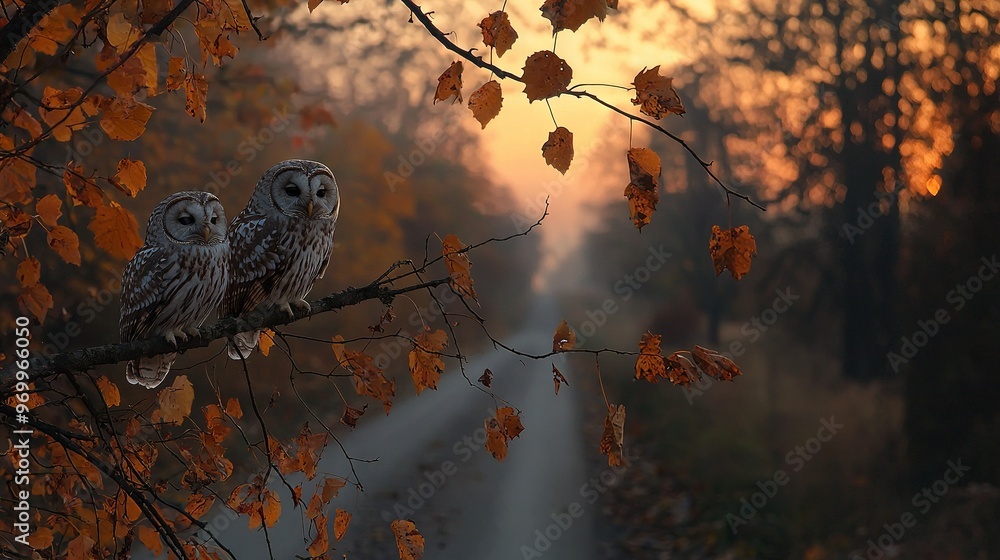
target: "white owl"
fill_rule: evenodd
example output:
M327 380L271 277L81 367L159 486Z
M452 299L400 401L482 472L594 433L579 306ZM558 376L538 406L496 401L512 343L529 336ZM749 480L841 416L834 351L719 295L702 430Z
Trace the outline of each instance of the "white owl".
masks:
M292 308L308 309L309 305L304 299L327 268L333 246L333 236L340 205L338 186L330 169L321 163L304 160L286 160L272 167L259 180L245 209L233 220L228 233L230 248L230 282L220 309L220 317L242 316L258 309L277 307L292 315ZM260 331L235 334L229 348L229 357L233 359L247 358L258 342Z
M175 346L177 339L183 340L207 319L222 301L228 279L229 245L226 236L227 222L223 207L216 196L203 192L180 192L167 197L155 207L148 221L144 244L125 268L122 285L122 304L120 320L120 334L122 342L164 336ZM130 383L153 389L163 381L176 357L175 352L128 361L125 375Z

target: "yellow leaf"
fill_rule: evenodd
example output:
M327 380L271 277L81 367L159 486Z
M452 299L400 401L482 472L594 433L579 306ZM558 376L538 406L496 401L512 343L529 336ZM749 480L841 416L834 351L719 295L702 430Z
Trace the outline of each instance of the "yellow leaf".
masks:
M166 81L166 89L171 92L184 86L186 81L187 71L185 65L185 59L182 57L171 57L168 64L168 69Z
M469 99L468 106L474 116L484 129L487 123L498 115L502 106L502 92L500 84L495 80L490 80L484 84L471 95Z
M120 405L120 393L118 388L107 376L101 376L96 381L97 387L98 387L105 402L108 407L116 406Z
M568 64L554 53L546 50L535 53L528 57L524 66L522 79L525 87L524 91L530 102L555 96L567 90L572 78L572 70Z
M462 79L463 65L462 61L455 61L438 79L438 83L433 102L444 101L454 96L453 103L461 103L463 99L461 91L462 89Z
M567 129L561 126L549 134L548 140L542 145L542 154L547 164L565 174L569 168L574 155L573 134Z
M49 230L47 240L49 247L67 262L79 266L81 263L81 256L79 250L79 240L77 234L67 227L58 225Z
M147 180L147 174L145 166L142 161L125 158L118 161L117 171L114 179L115 183L123 189L129 196L134 197L145 188Z
M62 201L57 195L51 194L45 196L36 203L36 212L44 223L51 227L56 226L58 218L62 215L61 209Z
M630 101L635 105L640 105L640 112L657 119L661 119L668 114L672 113L680 115L685 114L685 109L676 91L672 85L672 78L659 75L659 65L651 69L644 69L637 74L633 81L636 91L636 97Z
M498 57L502 57L505 52L510 48L519 36L512 26L507 13L503 11L497 11L492 13L479 24L483 37L483 41L487 46L495 48Z
M424 551L425 541L418 531L413 521L398 519L391 522L391 528L395 536L398 550L401 560L419 560L422 556Z
M157 395L163 422L170 424L181 424L184 418L190 415L194 397L194 387L185 375L179 375L170 387L162 389Z
M116 97L101 115L100 126L112 139L127 141L135 140L144 133L146 124L152 113L153 107L133 100L120 97Z
M273 335L274 337L274 331L270 329L265 329L261 334L258 344L261 354L266 357L269 355L270 350L274 344Z
M185 109L190 116L197 118L201 122L205 122L206 118L207 92L208 84L205 75L194 72L187 75L185 79L185 86L186 100Z
M125 260L131 259L142 245L142 241L138 233L138 225L134 216L126 209L112 200L111 205L98 207L95 215L87 228L94 234L96 244L110 254Z
M109 43L120 52L127 50L133 43L141 37L142 33L129 23L123 13L120 12L113 15L109 18L105 32Z
M134 58L139 61L142 69L142 77L139 85L148 89L151 96L156 95L157 91L158 65L157 66L156 45L153 43L145 43L135 54Z

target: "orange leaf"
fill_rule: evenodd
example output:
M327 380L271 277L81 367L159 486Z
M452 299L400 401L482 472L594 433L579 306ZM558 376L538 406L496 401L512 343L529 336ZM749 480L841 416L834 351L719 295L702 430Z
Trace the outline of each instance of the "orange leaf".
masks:
M186 84L187 72L185 65L185 58L181 57L171 57L168 64L168 68L166 80L166 90L171 91L181 88Z
M119 12L108 18L107 26L105 31L108 42L120 52L127 50L132 44L142 36L142 32L131 25L127 20L124 12Z
M49 194L36 202L36 212L42 221L48 226L53 227L57 225L57 220L62 214L61 208L62 202L60 198L54 194Z
M155 555L158 556L162 553L163 548L163 544L159 534L155 529L143 525L138 527L137 531L139 539L147 549Z
M721 274L724 269L728 268L734 279L738 280L749 272L752 259L757 253L755 238L749 231L748 226L744 225L728 230L722 230L717 224L712 230L709 247L717 275Z
M489 368L485 368L483 375L477 380L486 387L490 389L492 381L493 377L493 374Z
M649 224L653 213L659 200L659 194L655 191L648 191L636 188L633 184L629 184L626 188L624 195L627 198L629 207L629 215L635 227L641 231L642 227Z
M63 182L67 191L73 199L73 207L78 206L82 204L93 208L97 208L104 205L104 199L102 190L91 179L84 176L82 165L68 164L67 165L63 175Z
M81 258L79 250L79 240L77 234L66 226L54 226L48 233L47 240L49 247L67 262L79 266L81 263Z
M555 332L553 339L553 352L561 352L571 350L575 347L576 339L575 332L571 329L566 321L562 320Z
M266 329L261 332L258 344L261 354L266 357L269 355L270 350L274 344L274 331L270 329Z
M456 235L448 234L442 241L442 251L450 277L450 284L460 295L469 296L478 301L471 276L471 270L472 264L465 252L461 252L464 246Z
M22 288L29 288L37 284L40 279L40 262L34 257L29 256L19 264L16 273L19 282Z
M158 400L163 422L170 424L179 424L183 422L184 418L190 415L194 397L194 387L185 375L178 375L172 385L161 390L158 395Z
M263 500L262 504L264 520L265 525L269 528L274 526L280 517L281 509L280 500L275 490L265 490L263 493Z
M498 115L502 106L502 92L500 84L495 80L490 80L484 84L472 94L470 95L468 106L472 112L477 121L479 121L483 129L485 129L486 124Z
M101 376L95 381L105 402L108 407L120 405L121 402L119 389L107 376Z
M319 513L315 518L315 524L317 532L315 539L310 544L307 549L310 558L326 558L330 547L328 528L328 517ZM309 3L312 5L312 0Z
M701 377L701 373L696 365L691 358L681 352L675 352L666 358L668 369L668 380L677 385L687 386Z
M138 232L138 225L134 216L126 209L112 200L109 206L98 207L95 215L87 228L94 234L96 244L110 254L126 260L131 259L143 244Z
M28 545L35 550L43 550L51 547L54 539L54 534L51 528L47 527L37 527L31 534L28 539Z
M365 412L367 408L366 404L360 409L355 408L345 404L345 409L340 420L343 424L351 428L355 428L359 419Z
M84 92L78 87L62 91L49 86L45 86L39 111L39 115L45 123L52 127L52 135L57 141L66 142L71 139L73 131L85 127L87 123L83 108L77 105Z
M455 61L438 79L438 83L433 102L444 101L450 98L454 97L453 103L461 103L463 99L461 91L462 87L462 78L463 66L462 61Z
M208 84L205 75L195 72L188 74L184 81L186 97L185 109L187 113L201 122L205 122L207 115L206 110Z
M572 78L572 70L568 64L554 53L546 50L535 53L528 57L524 66L522 79L525 86L524 92L527 96L530 102L555 96L567 90Z
M448 338L444 330L439 329L433 333L425 326L425 331L415 336L413 348L409 354L409 369L418 395L425 388L436 389L438 381L444 370L444 363L439 354L442 349L447 346Z
M657 119L661 119L668 114L672 113L680 115L685 114L685 109L676 91L672 85L672 78L659 75L660 66L658 65L650 70L644 69L637 74L633 81L636 91L636 97L630 101L635 105L640 105L640 112Z
M214 503L217 498L213 495L209 495L207 496L198 492L196 492L191 494L185 508L185 512L195 519L199 519L207 513Z
M495 48L498 57L502 57L505 52L509 49L518 38L518 34L511 25L507 12L501 11L497 11L492 13L479 24L483 37L483 41L487 46Z
M640 229L648 224L659 200L658 187L658 179L661 169L660 157L654 152L646 148L633 148L626 153L630 172L630 182L625 191L624 196L628 199L630 216L636 228Z
M126 158L119 160L117 167L117 171L114 180L117 186L121 187L129 196L134 197L147 186L147 174L145 164L141 161Z
M32 191L37 182L35 165L21 157L11 156L0 161L0 200L10 203L27 204L33 199ZM0 150L13 150L15 146L12 140L6 136L0 135Z
M337 359L339 365L345 366L344 347L344 337L341 335L334 335L332 339L331 347L336 359Z
M92 555L92 550L96 542L90 536L85 533L81 533L69 543L65 556L66 560L89 560L94 557Z
M345 350L345 366L353 373L355 389L358 394L364 396L370 396L382 402L387 415L392 407L392 398L394 394L394 380L388 380L383 374L381 369L374 365L372 357L360 352Z
M564 384L569 385L567 380L563 374L553 364L552 366L554 387L554 391L557 396L560 389L560 383Z
M648 332L643 335L639 343L640 349L640 355L637 359L635 367L635 379L642 379L655 384L660 378L667 378L666 364L662 355L660 346L662 338L660 335L654 335Z
M608 455L608 462L609 466L620 466L624 465L623 452L623 433L625 417L625 409L624 405L618 405L616 409L615 405L610 405L605 421L605 425L600 444L600 450L602 454Z
M514 411L513 407L502 407L497 410L497 420L502 428L505 436L508 440L518 437L524 428L520 421L519 417Z
M564 175L569 168L572 160L574 156L573 135L567 128L559 126L555 131L549 133L548 140L542 145L542 154L547 164L558 170Z
M715 351L710 349L695 345L692 352L695 361L700 369L715 379L722 380L732 381L735 376L743 375L740 368L731 360Z
M415 524L409 520L396 519L391 524L391 528L395 536L398 550L400 556L400 560L418 560L422 557L424 550L424 539L417 530Z
M341 509L336 510L334 525L334 533L335 539L339 541L343 537L347 530L351 519L351 514Z
M139 138L145 131L146 124L153 111L153 107L130 99L116 97L101 115L100 126L111 138L117 140L130 141Z
M337 496L340 490L346 485L346 481L342 479L334 477L327 477L323 483L321 497L324 504L328 503Z
M18 302L21 309L35 316L40 323L44 321L47 311L54 307L54 302L52 297L47 288L42 283L37 283L29 287L24 289L18 297Z
M485 426L487 433L486 447L490 452L498 461L502 461L506 457L507 451L507 440L503 434L502 428L495 418L488 418L485 422Z
M601 22L605 19L609 5L613 3L613 7L617 10L617 0L610 1L606 0L545 0L540 10L545 18L551 21L553 28L553 34L564 29L569 29L575 32L582 24L596 16Z
M235 397L231 398L227 401L225 409L227 414L232 417L238 419L242 417L243 414L240 403Z

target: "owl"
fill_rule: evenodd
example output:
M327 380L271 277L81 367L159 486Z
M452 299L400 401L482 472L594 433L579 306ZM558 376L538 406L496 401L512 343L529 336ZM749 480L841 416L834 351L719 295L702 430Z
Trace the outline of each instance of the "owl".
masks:
M242 316L259 309L279 308L289 315L294 315L293 308L308 310L309 304L304 300L318 278L322 278L328 266L333 246L333 237L340 206L338 186L330 169L321 163L304 160L286 160L272 167L259 180L245 209L233 220L228 233L230 248L230 281L220 309L220 317ZM246 359L258 342L260 331L236 334L230 342L228 353L231 359Z
M221 303L228 280L229 244L226 236L227 222L223 207L217 197L207 192L180 192L167 197L155 207L148 221L144 244L125 268L122 283L120 327L120 335L123 342L162 336L176 346L178 339L184 341ZM131 383L154 389L163 381L176 357L175 352L128 361L126 368L126 378Z

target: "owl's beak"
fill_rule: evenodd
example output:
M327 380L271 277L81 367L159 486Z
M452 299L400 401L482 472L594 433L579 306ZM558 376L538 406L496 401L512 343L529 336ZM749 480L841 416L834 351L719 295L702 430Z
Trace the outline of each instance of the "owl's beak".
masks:
M210 240L211 236L211 232L209 227L204 225L203 230L203 237L206 242Z
M307 217L311 219L313 214L314 209L314 205L313 201L309 201L307 205Z

